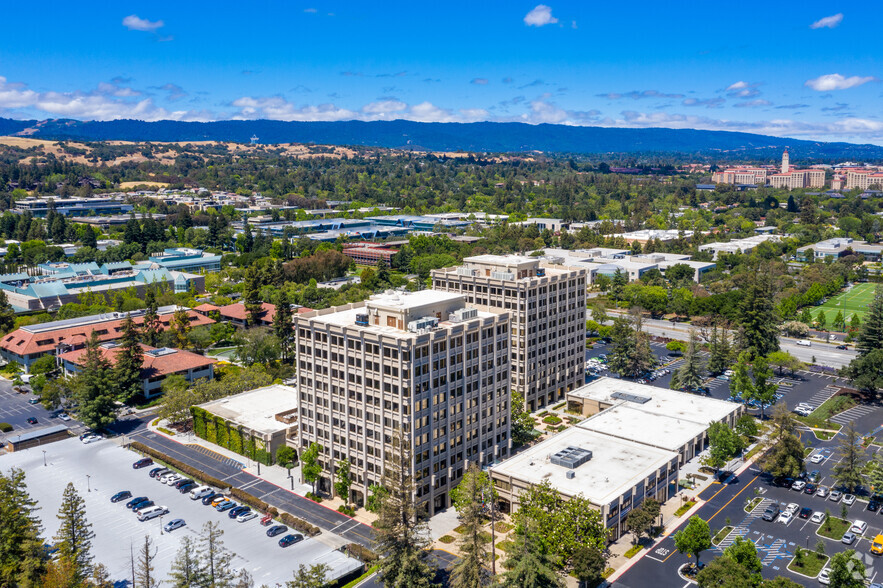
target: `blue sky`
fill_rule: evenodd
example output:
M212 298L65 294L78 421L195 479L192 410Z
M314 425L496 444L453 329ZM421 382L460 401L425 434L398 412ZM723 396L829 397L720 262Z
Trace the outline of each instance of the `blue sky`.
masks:
M4 5L5 32L0 38L0 116L15 118L140 119L214 120L227 119L331 120L504 121L631 127L698 128L883 144L881 48L878 41L883 15L876 2L644 2L479 2L341 2L257 0L248 3L188 1L50 3L20 2Z

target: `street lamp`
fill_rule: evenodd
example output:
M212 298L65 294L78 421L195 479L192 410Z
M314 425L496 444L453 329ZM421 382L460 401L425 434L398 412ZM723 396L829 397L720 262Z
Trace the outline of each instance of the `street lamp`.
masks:
M91 476L90 475L86 475L87 479L87 486L88 492L91 492L90 480Z
M46 451L44 450L42 450L44 461L44 467L48 466L47 465L46 456Z
M160 527L161 535L165 534L164 533L162 522L163 515L160 515L159 518Z

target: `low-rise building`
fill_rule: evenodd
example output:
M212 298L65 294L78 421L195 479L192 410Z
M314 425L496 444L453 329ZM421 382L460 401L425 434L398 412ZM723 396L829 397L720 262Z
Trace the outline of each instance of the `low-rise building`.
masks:
M688 239L692 237L693 231L689 230L685 231L670 229L665 230L657 229L643 229L641 230L609 235L611 237L620 237L630 244L637 242L642 245L646 245L649 241L654 240L660 242L668 242L680 239Z
M194 431L197 436L267 465L274 463L277 449L287 444L297 449L298 415L299 402L297 390L289 386L275 384L204 403L191 409L194 419Z
M220 271L221 255L206 253L199 249L189 248L167 248L161 253L155 253L149 257L150 261L165 269L192 273L215 272Z
M389 248L383 244L375 243L355 243L344 245L343 253L354 260L358 264L375 266L382 260L389 266L393 256L398 253L398 249Z
M827 258L837 258L852 254L861 255L868 261L880 261L883 256L883 244L870 244L864 241L856 240L850 237L837 237L798 248L796 254L797 258L806 261L813 259L819 260Z
M223 306L218 306L208 303L194 307L194 311L206 317L217 317L218 320L231 323L239 327L256 326L272 326L276 312L276 307L274 304L265 302L261 303L262 310L258 315L258 325L253 325L249 324L249 314L243 301ZM305 307L300 307L296 305L292 305L292 310L293 314L303 313L312 311L313 309Z
M156 348L142 344L143 360L141 374L142 386L145 398L151 398L159 395L164 381L170 375L182 375L189 384L200 379L213 379L215 359L184 350L169 348ZM69 375L78 374L82 369L87 349L81 348L76 350L61 353L58 357L58 361L64 372ZM100 345L100 352L111 365L115 364L120 348L116 342L107 342Z
M780 236L769 234L763 234L741 239L737 239L727 242L715 242L704 244L699 246L699 251L708 251L712 253L715 260L720 253L729 253L733 254L742 253L749 253L760 244L768 241L777 242L781 240Z

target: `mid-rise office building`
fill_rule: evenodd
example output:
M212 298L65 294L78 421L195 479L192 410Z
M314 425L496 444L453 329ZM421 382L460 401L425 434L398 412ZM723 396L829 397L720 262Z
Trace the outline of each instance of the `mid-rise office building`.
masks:
M547 404L563 399L566 393L584 383L586 284L587 269L542 264L535 257L480 255L464 259L464 265L432 271L433 289L462 294L468 303L491 312L509 313L511 320L511 344L512 388L523 396L526 408L532 411Z
M449 506L449 491L457 485L470 462L483 467L508 456L510 443L510 416L509 314L480 311L466 303L465 297L455 293L428 290L412 293L389 292L356 304L308 312L296 316L296 350L300 412L299 445L304 449L314 442L322 446L320 459L323 471L317 487L329 492L339 460L349 460L352 480L351 501L363 505L371 485L381 483L394 436L401 430L410 444L418 506L429 516Z

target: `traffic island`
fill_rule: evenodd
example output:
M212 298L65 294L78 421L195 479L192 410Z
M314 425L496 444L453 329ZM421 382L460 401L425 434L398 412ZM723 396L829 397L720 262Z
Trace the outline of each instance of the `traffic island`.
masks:
M796 551L795 555L789 563L787 569L792 572L810 578L816 578L820 572L825 566L830 558L823 554L798 547Z
M816 532L819 536L830 539L839 541L846 532L851 526L850 522L840 518L829 516L819 527Z

